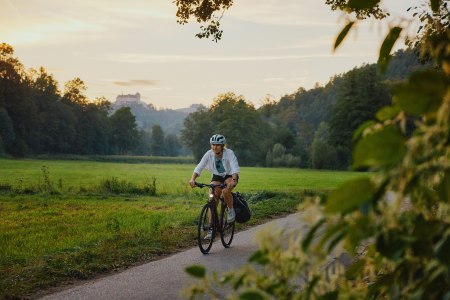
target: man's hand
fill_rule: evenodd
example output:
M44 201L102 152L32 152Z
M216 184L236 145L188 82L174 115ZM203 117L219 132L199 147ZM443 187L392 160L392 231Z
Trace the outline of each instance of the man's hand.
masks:
M231 191L237 184L237 179L236 181L234 177L232 178L230 178L226 180L227 188L229 188Z
M230 181L229 181L228 185L230 188L230 189L234 188L237 184L237 182L233 180L232 180Z
M195 179L193 179L191 178L188 183L189 183L189 184L191 187L192 188L196 187L195 186Z

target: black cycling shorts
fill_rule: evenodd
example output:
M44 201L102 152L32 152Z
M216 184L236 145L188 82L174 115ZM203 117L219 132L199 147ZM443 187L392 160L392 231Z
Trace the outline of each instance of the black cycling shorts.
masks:
M226 175L225 177L221 177L223 176L213 174L212 179L211 177L211 182L213 181L217 181L221 183L224 183L226 179L232 177L232 175Z

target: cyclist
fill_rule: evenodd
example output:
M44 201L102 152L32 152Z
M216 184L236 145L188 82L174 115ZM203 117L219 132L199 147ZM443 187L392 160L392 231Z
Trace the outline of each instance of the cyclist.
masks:
M237 158L232 150L226 148L226 140L224 136L220 134L214 134L210 139L211 149L206 152L199 163L196 167L189 182L190 186L194 189L196 178L200 176L201 172L205 169L209 170L212 174L211 183L216 184L226 183L227 186L223 189L219 187L215 188L215 203L218 204L218 200L222 194L229 209L228 212L227 221L230 223L235 220L235 212L233 208L233 199L231 191L238 183L240 169ZM209 232L205 239L211 238L211 234Z

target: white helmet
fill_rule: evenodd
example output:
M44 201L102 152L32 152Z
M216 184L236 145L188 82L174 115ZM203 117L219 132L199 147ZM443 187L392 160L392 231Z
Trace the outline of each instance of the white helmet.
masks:
M226 141L225 137L223 135L219 134L217 134L213 135L210 139L210 144L216 144L225 145Z

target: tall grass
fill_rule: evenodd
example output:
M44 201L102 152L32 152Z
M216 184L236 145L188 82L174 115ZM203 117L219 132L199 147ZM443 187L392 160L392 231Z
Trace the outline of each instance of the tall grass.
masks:
M104 192L108 193L117 194L126 194L145 195L149 195L153 196L156 195L156 177L149 180L144 184L140 186L124 179L119 180L117 177L113 177L110 179L105 179L100 182L99 189Z

